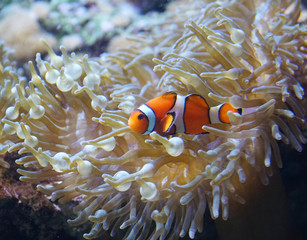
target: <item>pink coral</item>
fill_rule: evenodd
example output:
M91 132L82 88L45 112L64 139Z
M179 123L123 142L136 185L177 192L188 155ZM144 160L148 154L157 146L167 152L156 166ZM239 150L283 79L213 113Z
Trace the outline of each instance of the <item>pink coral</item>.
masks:
M16 51L14 53L14 58L21 60L28 60L33 58L37 52L44 52L46 51L40 39L45 39L51 47L56 45L56 39L52 35L42 30L38 22L38 17L35 12L28 9L23 8L18 5L12 5L1 11L4 16L0 22L0 33L1 31L0 39L4 41L8 47Z

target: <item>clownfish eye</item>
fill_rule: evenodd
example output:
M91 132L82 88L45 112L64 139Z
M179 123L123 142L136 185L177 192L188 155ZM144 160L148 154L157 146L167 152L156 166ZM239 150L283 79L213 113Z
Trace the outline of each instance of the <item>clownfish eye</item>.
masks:
M146 116L144 114L139 114L137 118L139 119L137 120L141 120Z

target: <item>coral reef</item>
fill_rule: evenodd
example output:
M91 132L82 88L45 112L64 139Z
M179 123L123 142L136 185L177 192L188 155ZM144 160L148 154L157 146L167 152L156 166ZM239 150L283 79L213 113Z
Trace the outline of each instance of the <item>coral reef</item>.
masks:
M48 240L61 239L72 240L83 239L78 231L83 231L86 229L72 229L66 221L65 215L72 214L69 204L66 208L60 208L48 199L44 194L37 191L36 188L36 184L19 181L19 175L15 170L19 167L13 162L20 157L17 152L5 154L4 159L12 166L9 168L0 168L0 233L2 239L22 239L26 240L35 239L43 239Z
M163 11L165 10L165 6L171 1L169 0L130 0L135 4L141 8L142 13L146 13L150 11Z
M52 1L36 1L20 2L16 1L3 3L4 7L1 8L0 27L0 32L5 33L0 35L0 39L6 42L7 46L15 50L13 57L20 61L32 60L37 52L44 53L46 51L39 39L44 39L52 47L63 45L67 51L71 51L82 48L89 49L89 46L102 42L103 47L114 36L121 32L139 16L138 8L129 1L113 0L61 1L54 0Z
M300 0L290 6L292 1L223 1L174 1L167 8L163 21L151 25L143 32L129 38L137 42L111 54L106 52L98 58L91 58L74 54L68 55L64 46L58 56L44 41L51 60L43 60L38 53L36 57L36 69L33 62L29 63L32 78L29 82L14 73L13 64L2 45L0 54L1 122L1 153L18 151L22 156L15 162L22 166L18 171L23 182L40 183L37 188L43 193L51 196L51 200L63 203L76 199L81 200L75 208L77 218L68 221L73 227L89 221L93 224L89 233L83 234L86 239L97 238L107 229L112 237L117 235L122 228L125 239L175 239L186 236L194 238L197 232L202 232L204 211L208 209L213 219L220 217L225 220L229 217L230 205L234 202L245 203L252 187L254 194L260 194L261 188L252 181L257 176L264 185L268 185L271 176L282 164L277 141L281 141L300 152L306 142L306 121L304 88L306 84L306 26L298 23L300 11ZM127 125L129 114L142 103L170 89L180 94L197 93L206 98L210 107L226 101L243 110L243 115L229 113L230 125L215 124L203 127L209 134L195 136L180 134L166 138L154 132L147 137L131 131ZM8 167L6 161L1 161L2 166Z
M42 11L43 6L38 4L35 5L36 7L41 6L39 11L35 10L37 8L28 9L16 4L12 4L1 10L0 33L1 31L0 40L4 41L9 48L15 50L13 56L18 60L29 60L35 57L36 52L42 52L42 53L46 51L43 45L40 40L42 38L46 40L50 46L55 46L56 40L54 36L47 32L42 29L38 21L42 16L41 14L45 11Z
M79 1L69 1L71 0L62 1L54 0L49 3L51 9L48 15L43 22L43 25L50 30L56 29L55 32L58 38L78 34L82 42L86 45L92 45L100 39L104 38L109 39L126 27L127 27L138 14L137 8L127 1L115 0L101 0ZM65 43L64 39L60 42Z

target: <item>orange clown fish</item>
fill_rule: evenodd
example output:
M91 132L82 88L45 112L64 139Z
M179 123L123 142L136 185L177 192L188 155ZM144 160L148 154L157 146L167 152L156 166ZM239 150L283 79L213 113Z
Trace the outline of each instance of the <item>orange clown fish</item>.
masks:
M172 92L168 92L147 102L132 112L128 121L128 124L133 131L142 134L149 134L154 131L162 135L166 135L179 133L194 134L198 134L207 133L202 128L203 125L209 125L213 123L230 123L227 113L230 111L241 114L241 109L236 109L231 104L226 103L210 108L202 96L195 94L190 94L186 96L182 96Z

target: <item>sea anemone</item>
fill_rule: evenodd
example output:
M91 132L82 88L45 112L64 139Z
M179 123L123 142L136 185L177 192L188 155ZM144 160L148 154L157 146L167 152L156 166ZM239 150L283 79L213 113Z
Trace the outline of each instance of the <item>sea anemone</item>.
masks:
M56 55L46 43L51 61L43 60L39 53L36 58L37 68L30 61L30 67L32 78L29 84L17 84L11 111L15 117L2 116L2 134L19 138L7 150L26 154L15 162L25 167L18 170L23 181L40 182L37 189L62 203L78 198L79 202L75 209L77 217L69 222L72 226L91 221L93 225L89 233L83 235L87 239L99 237L105 229L114 237L120 229L126 229L124 239L174 239L188 235L192 238L203 229L204 211L208 208L214 220L221 215L223 219L228 219L230 201L244 203L246 195L241 195L242 189L248 188L249 179L257 175L266 186L275 166L282 167L277 141L292 145L299 152L307 138L302 134L306 127L304 107L304 91L300 83L305 82L306 40L306 28L299 24L300 2L296 1L290 9L290 1L221 1L176 1L169 6L162 24L157 24L147 29L135 39L138 43L113 54L102 54L100 58L91 59L86 56L68 55L65 48L61 47L61 55ZM147 136L140 135L131 131L127 125L129 114L142 103L169 90L182 94L196 93L206 98L210 106L226 102L244 110L242 115L229 113L231 124L225 125L216 124L202 127L210 134L193 136L182 134L165 138L154 132Z
M24 72L16 67L16 62L12 60L13 51L11 51L5 47L3 42L0 42L0 111L0 118L14 119L18 117L18 110L20 106L20 103L17 99L18 94L16 93L24 87L26 79L22 76ZM20 142L19 138L11 132L7 125L5 127L2 123L0 126L0 145L1 143L0 152L0 166L7 168L11 167L3 158L4 154L7 152L10 147L16 143Z

